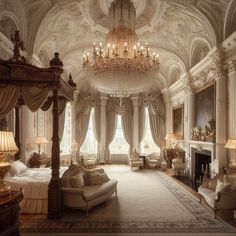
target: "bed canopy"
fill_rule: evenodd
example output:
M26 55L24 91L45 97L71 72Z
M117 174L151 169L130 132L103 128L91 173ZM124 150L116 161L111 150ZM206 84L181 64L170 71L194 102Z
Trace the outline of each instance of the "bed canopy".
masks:
M61 76L63 72L63 64L59 57L59 53L55 53L53 58L50 62L50 68L40 68L30 64L26 60L19 52L24 49L24 45L19 36L19 31L16 31L12 37L12 41L14 46L13 56L9 61L0 60L0 119L4 117L15 107L15 140L19 150L15 157L16 160L20 158L20 152L21 148L20 139L20 131L19 112L20 106L24 104L27 105L30 110L34 112L41 108L44 111L48 109L52 106L53 126L51 160L52 177L49 184L48 193L48 217L59 217L62 215L61 192L61 181L59 175L60 162L59 123L59 116L63 111L67 101L73 101L73 95L76 85L70 76L67 82L64 81Z

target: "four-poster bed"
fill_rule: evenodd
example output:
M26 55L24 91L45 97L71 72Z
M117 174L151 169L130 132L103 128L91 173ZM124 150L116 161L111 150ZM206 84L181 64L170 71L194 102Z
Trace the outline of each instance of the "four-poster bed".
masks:
M24 48L23 42L19 39L19 31L17 31L12 39L14 47L14 56L8 61L0 60L0 119L4 117L15 107L15 140L19 150L14 159L18 161L21 157L20 152L21 148L20 137L20 116L19 114L20 106L24 104L33 112L41 108L46 111L52 104L53 128L52 142L51 165L52 175L48 187L48 217L61 217L62 213L61 190L61 182L59 174L60 160L59 125L59 115L64 109L67 101L73 101L73 92L76 86L70 75L68 83L61 78L61 74L63 73L63 64L59 57L59 53L55 53L54 57L50 62L50 68L40 68L27 63L25 58L20 55L20 49L23 50Z

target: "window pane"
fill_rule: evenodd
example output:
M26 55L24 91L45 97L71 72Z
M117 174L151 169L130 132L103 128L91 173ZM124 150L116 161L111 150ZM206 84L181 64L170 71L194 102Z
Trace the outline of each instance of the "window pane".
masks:
M129 146L125 139L123 134L121 121L121 117L122 116L118 115L117 126L116 133L114 138L111 144L110 145L110 150L111 154L128 154L129 150Z

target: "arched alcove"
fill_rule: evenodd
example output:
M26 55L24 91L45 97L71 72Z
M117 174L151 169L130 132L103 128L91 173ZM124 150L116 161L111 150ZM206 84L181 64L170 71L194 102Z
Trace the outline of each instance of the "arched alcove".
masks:
M191 67L192 67L198 63L200 61L207 55L210 50L209 45L205 42L201 40L198 40L194 42L191 49L191 55L190 53L191 57Z
M180 69L176 67L174 67L171 71L169 80L170 84L171 85L177 81L178 80L179 80L181 73Z
M236 29L236 16L235 11L236 13L236 2L235 0L231 0L231 3L228 8L226 13L224 25L224 37L225 39L231 35Z

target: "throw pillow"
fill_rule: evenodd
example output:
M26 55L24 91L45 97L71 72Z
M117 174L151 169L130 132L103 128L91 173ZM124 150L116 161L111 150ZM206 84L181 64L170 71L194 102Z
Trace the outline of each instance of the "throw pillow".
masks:
M220 180L218 178L217 183L215 192L217 193L220 192L226 192L230 191L231 185L230 183L224 183Z
M100 174L103 182L104 183L108 182L110 180L106 173L107 172L104 172Z
M82 173L78 173L78 174L72 177L71 176L71 180L70 178L71 182L72 188L83 188L85 185L83 175Z
M92 186L95 185L99 185L103 183L103 179L102 178L101 173L97 172L91 172L93 173L88 173L87 178L88 176L88 184Z
M10 174L12 176L18 175L24 172L27 168L27 166L23 163L21 161L17 160L18 161L15 161L11 163Z

